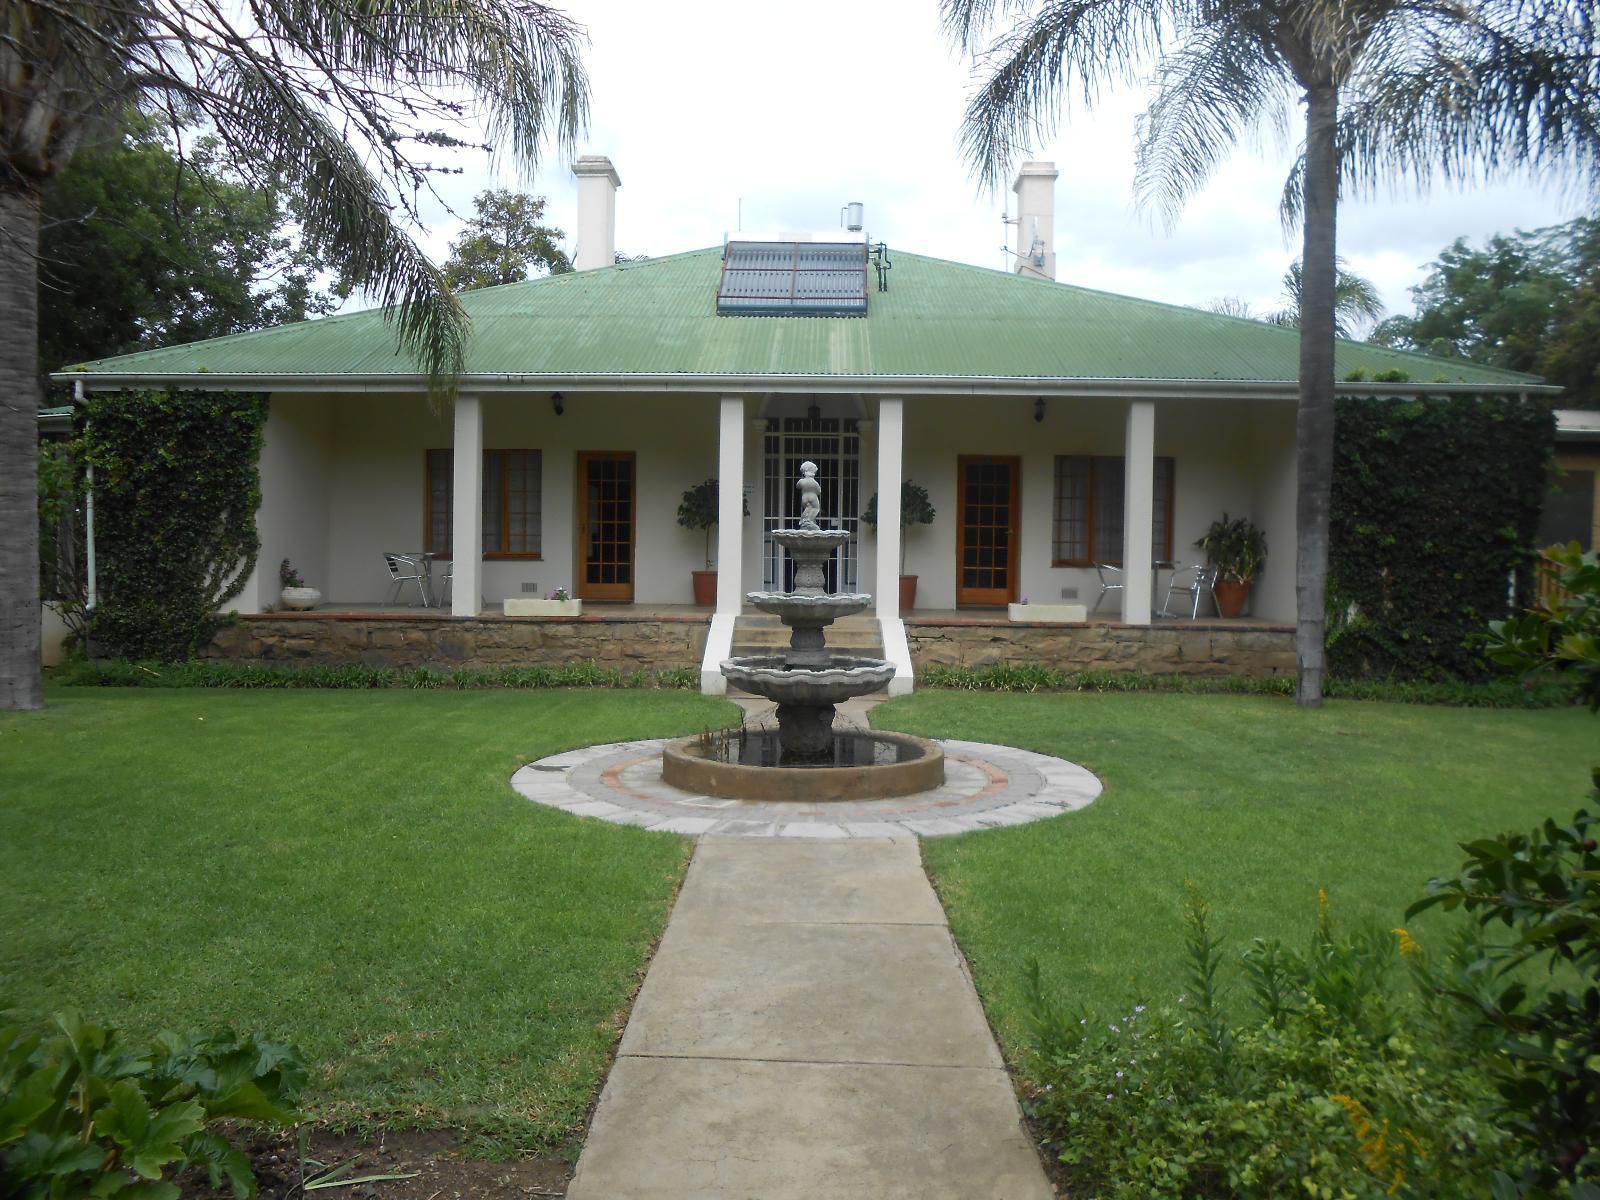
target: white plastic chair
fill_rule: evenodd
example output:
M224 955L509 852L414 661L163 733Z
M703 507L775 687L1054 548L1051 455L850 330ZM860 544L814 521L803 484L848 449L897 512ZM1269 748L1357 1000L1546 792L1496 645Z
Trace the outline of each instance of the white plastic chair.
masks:
M1176 594L1190 597L1186 606L1191 608L1190 619L1197 619L1202 596L1210 596L1214 611L1216 607L1214 588L1219 568L1206 564L1197 564L1178 570L1170 582L1166 597L1158 616L1182 615L1169 612L1171 601ZM1187 582L1181 578L1186 572L1188 576Z
M420 604L425 607L430 606L430 600L425 587L426 576L419 560L404 554L384 552L383 557L392 582L387 603L393 604L398 601L406 583L415 583ZM408 569L414 573L407 574Z
M1109 593L1124 590L1124 576L1122 568L1108 563L1095 563L1094 568L1098 574L1101 590L1090 612L1098 612L1100 605Z

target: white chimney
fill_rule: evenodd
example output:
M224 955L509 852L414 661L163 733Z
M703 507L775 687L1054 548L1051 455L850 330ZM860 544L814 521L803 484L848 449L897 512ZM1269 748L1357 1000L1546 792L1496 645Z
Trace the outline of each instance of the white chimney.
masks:
M577 159L572 168L578 181L577 245L573 263L574 269L580 271L614 264L616 251L615 232L616 195L620 180L609 158L602 155L586 155Z
M1056 261L1054 236L1055 182L1059 174L1053 162L1030 161L1022 164L1013 187L1017 200L1017 231L1015 272L1028 277L1054 280L1056 276Z

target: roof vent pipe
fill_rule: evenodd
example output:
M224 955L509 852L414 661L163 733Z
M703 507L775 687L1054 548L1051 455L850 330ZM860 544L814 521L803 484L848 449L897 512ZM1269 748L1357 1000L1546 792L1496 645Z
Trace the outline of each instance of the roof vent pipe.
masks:
M864 229L864 207L862 202L850 202L840 210L844 218L844 224L848 230L858 232Z

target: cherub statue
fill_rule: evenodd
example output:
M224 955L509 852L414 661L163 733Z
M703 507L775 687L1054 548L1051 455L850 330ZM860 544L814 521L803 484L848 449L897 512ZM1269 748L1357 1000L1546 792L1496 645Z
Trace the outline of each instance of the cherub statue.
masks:
M821 512L820 496L821 488L815 477L818 468L814 462L806 461L801 464L801 476L796 485L801 497L801 513L797 524L800 529L815 531L819 530L820 526L817 519Z

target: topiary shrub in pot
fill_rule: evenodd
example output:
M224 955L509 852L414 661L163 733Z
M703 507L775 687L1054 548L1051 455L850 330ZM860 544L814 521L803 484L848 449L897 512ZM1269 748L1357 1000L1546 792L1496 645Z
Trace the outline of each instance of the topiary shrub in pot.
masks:
M912 525L932 525L936 515L926 488L909 479L902 482L900 517L901 538L900 543L899 609L902 613L915 608L917 576L905 574L906 532ZM877 505L879 497L874 492L860 519L876 533L878 525Z
M716 605L717 573L713 565L711 531L719 522L720 487L718 478L709 478L683 491L677 515L677 523L683 527L704 532L705 540L704 557L705 569L692 571L693 603L698 606L709 607ZM743 515L750 515L747 499L743 504Z

